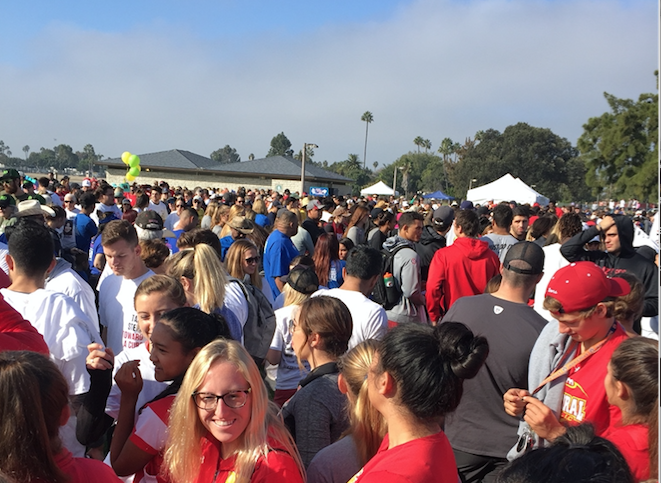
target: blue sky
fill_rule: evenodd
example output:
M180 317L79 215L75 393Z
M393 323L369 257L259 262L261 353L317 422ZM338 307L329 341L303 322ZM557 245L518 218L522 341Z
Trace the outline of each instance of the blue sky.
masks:
M304 142L319 144L315 160L344 160L349 153L363 155L364 127L359 117L369 109L376 119L370 127L367 161L386 164L415 147L411 141L418 135L431 140L435 150L445 136L460 142L478 130L499 129L520 121L547 128L575 143L587 119L607 111L603 91L628 99L656 89L653 73L658 64L658 6L651 0L624 2L601 0L546 1L542 0L292 1L133 1L106 2L52 1L2 2L0 38L0 106L0 136L16 155L26 143L34 150L65 142L78 151L89 142L103 155L114 158L126 150L143 153L179 148L205 155L229 143L246 159L250 153L264 157L272 137L283 130L298 151Z

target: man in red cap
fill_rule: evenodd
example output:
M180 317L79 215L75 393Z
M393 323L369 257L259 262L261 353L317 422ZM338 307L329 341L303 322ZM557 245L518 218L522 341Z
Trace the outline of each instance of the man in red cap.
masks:
M546 291L544 308L550 311L555 320L545 327L534 346L530 357L528 389L514 388L507 391L503 398L506 412L513 416L523 416L523 421L519 429L519 441L509 454L510 458L534 445L542 445L544 440L550 441L565 433L567 425L577 425L587 421L594 425L596 435L600 436L610 427L618 423L621 417L619 409L608 404L603 382L607 373L607 367L612 353L627 336L621 325L613 317L614 299L629 294L630 285L623 278L608 278L598 266L591 262L576 262L558 270L550 281Z

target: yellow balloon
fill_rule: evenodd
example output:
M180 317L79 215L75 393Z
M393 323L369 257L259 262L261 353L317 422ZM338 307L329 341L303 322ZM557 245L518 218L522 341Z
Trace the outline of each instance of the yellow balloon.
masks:
M136 177L130 174L127 174L126 176L126 180L129 182L133 182L134 181Z
M130 158L132 154L129 152L127 151L122 153L121 158L124 163L128 165L129 161L129 157Z

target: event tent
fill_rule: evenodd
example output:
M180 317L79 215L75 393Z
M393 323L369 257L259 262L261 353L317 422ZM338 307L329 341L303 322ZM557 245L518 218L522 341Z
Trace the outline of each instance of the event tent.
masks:
M386 184L381 181L371 186L365 188L361 190L361 196L376 195L393 195L395 194L392 188L388 187Z
M518 178L514 178L511 174L507 173L506 175L488 184L468 190L466 198L476 204L484 204L491 200L497 203L503 201L515 201L520 204L530 203L529 204L539 203L542 206L548 205L549 199L537 192Z
M453 199L454 198L448 195L447 195L440 190L427 194L423 196L424 199L428 199L445 200Z

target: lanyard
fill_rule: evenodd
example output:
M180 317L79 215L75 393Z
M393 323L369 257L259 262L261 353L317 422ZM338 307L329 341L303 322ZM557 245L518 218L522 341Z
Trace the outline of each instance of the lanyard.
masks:
M604 345L615 331L617 327L617 322L614 322L605 338L568 362L561 367L555 370L541 382L537 388L532 393L532 395L536 394L542 387L561 376L568 374L569 370L576 366L595 353ZM574 350L578 350L580 346L579 342L573 341L570 346L561 359L556 367L560 366Z

